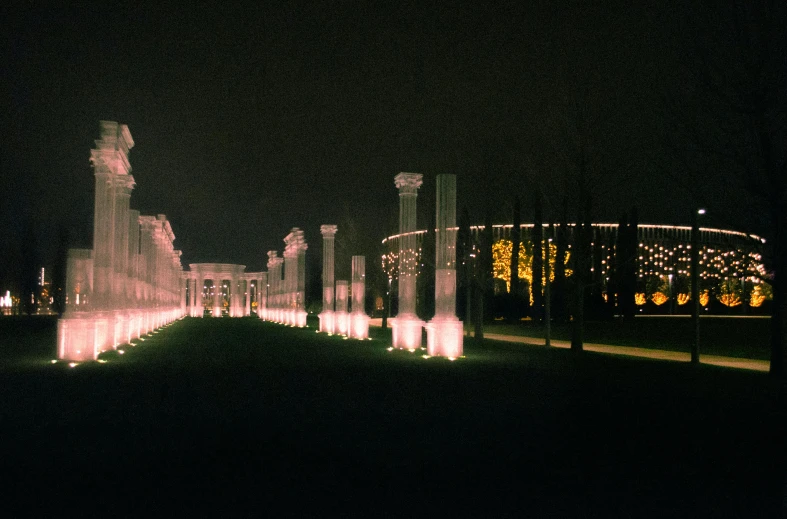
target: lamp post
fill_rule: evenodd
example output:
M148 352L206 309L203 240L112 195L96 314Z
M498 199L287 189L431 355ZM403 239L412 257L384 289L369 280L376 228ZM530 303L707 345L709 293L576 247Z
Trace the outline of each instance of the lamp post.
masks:
M698 209L692 212L691 253L690 257L691 263L691 286L692 316L694 327L694 338L691 351L691 364L697 364L700 362L699 352L700 334L700 327L699 318L700 314L699 289L699 230L698 217L705 214L705 209Z
M552 238L550 237L547 241L545 249L545 305L544 309L545 331L545 346L551 346L551 282L550 284L551 270L550 259Z
M669 286L669 311L670 315L674 314L674 302L673 277L673 273L668 274Z

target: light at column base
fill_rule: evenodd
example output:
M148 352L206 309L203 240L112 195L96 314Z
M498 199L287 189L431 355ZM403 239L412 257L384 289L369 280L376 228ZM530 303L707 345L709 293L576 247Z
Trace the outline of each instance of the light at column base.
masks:
M414 350L421 347L422 339L422 329L424 322L419 319L414 315L402 315L390 320L392 331L392 343L394 348L403 349Z
M425 325L427 336L427 351L429 355L448 357L451 361L463 355L463 323L455 318L436 318Z

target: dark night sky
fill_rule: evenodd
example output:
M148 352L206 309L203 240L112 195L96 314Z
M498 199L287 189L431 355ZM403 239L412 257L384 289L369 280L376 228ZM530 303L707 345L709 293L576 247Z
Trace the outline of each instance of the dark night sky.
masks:
M171 221L184 262L221 261L246 264L249 270L263 269L266 250L283 248L282 239L294 225L304 229L313 254L319 253L319 224L352 222L358 234L358 250L396 230L398 199L392 178L400 171L421 172L426 178L419 197L419 219L424 221L433 203L436 173L456 173L459 180L458 206L467 206L475 223L490 209L496 222L510 222L511 195L524 198L525 221L530 219L532 188L539 184L546 193L547 213L555 217L566 187L572 201L578 112L589 125L594 158L594 220L615 222L620 212L637 203L644 223L683 223L696 202L664 172L675 165L659 150L669 127L665 99L680 92L683 31L694 14L668 5L650 9L627 2L546 2L471 3L450 9L423 1L382 3L289 1L261 7L169 10L162 1L155 7L103 5L86 9L3 7L5 98L10 107L2 114L2 222L8 247L25 239L23 215L32 215L42 262L51 261L59 225L66 226L72 246L91 246L94 177L87 161L102 118L128 124L136 144L130 156L136 183L130 205L144 214L165 213ZM733 227L758 232L747 221Z

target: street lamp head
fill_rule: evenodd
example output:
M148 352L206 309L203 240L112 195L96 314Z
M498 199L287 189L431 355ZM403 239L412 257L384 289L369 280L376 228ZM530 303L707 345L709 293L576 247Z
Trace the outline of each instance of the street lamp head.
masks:
M701 208L697 210L697 214L702 215L706 214L706 210L703 208Z

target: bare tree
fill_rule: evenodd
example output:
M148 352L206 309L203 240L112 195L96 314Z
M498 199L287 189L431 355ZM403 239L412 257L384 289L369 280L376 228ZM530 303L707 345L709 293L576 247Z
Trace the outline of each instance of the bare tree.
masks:
M714 4L703 12L693 13L691 25L683 28L684 64L680 92L671 97L671 130L683 184L704 205L720 208L715 214L724 214L722 207L746 207L747 212L731 216L739 223L748 218L749 224L764 227L767 240L766 261L772 280L774 297L771 324L771 374L784 377L787 360L787 282L787 96L787 3L766 1L732 1L721 10ZM711 184L724 186L724 190L712 190ZM715 177L708 183L708 171Z

